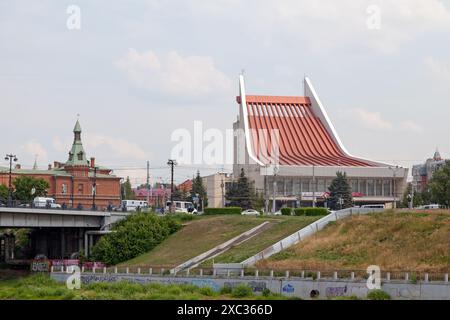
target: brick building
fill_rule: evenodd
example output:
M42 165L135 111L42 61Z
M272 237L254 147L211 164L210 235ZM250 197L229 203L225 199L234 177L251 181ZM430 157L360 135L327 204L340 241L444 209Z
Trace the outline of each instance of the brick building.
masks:
M55 198L56 202L60 204L65 204L69 207L76 207L80 204L85 208L91 208L93 204L93 196L94 184L96 185L95 204L99 210L105 209L110 204L114 206L120 206L120 177L115 176L112 170L104 167L97 166L93 157L88 160L83 147L81 136L82 131L78 120L73 130L74 134L74 141L68 156L68 160L64 163L55 161L53 165L48 165L47 170L38 170L36 165L31 169L23 169L18 164L12 171L12 179L22 176L30 176L46 180L50 186L47 193L49 197ZM9 180L9 168L4 167L0 167L0 184L8 186Z

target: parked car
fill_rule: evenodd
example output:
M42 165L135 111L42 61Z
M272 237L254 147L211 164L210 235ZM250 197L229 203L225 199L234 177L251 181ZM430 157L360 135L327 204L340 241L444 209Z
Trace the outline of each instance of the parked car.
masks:
M252 209L248 209L244 211L243 210L241 214L244 215L252 216L256 216L261 215L259 214L261 213L256 210Z
M61 205L56 203L55 199L54 198L44 197L37 197L33 199L33 204L35 208L45 208L60 209L61 207Z
M282 214L281 210L279 210L273 213L271 212L268 213L271 215L277 216L281 216Z

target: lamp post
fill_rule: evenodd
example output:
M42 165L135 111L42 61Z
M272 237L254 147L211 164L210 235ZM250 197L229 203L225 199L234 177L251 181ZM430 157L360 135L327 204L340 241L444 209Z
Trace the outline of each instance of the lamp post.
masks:
M396 209L397 207L397 195L396 184L397 170L402 168L400 168L398 165L394 167L392 167L390 165L389 169L393 172L393 193L394 199L393 208Z
M92 210L95 211L96 211L96 202L95 204L96 196L96 191L97 183L96 185L97 172L97 168L99 167L94 167L93 185L92 190Z
M173 204L174 185L174 166L178 165L177 164L177 162L175 160L169 159L167 163L171 168L171 188L170 201L171 203L170 208L170 212L172 212Z
M274 214L276 210L276 195L277 189L276 191L277 184L276 177L278 173L278 167L275 165L273 168L273 195L272 210L272 214Z
M8 197L8 207L11 207L12 205L12 165L13 161L16 162L18 161L16 155L11 154L7 154L5 158L6 161L9 161L9 178Z

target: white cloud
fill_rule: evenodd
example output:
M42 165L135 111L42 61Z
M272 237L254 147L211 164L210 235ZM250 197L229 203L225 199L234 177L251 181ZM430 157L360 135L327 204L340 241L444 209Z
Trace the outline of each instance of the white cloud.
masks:
M425 65L433 77L434 77L439 81L441 81L450 82L450 66L432 57L427 57L425 60Z
M103 157L101 158L107 159L111 158L146 160L150 158L150 155L145 151L137 144L129 141L123 138L119 138L109 137L104 135L98 134L87 134L83 140L84 145L86 152L92 155L99 155Z
M422 126L418 124L414 121L409 119L397 123L391 122L387 120L378 112L374 112L361 108L356 108L352 110L354 115L357 119L359 121L369 128L380 130L398 130L416 133L420 133L424 130Z
M350 43L364 45L383 53L391 53L397 51L399 47L415 38L417 35L432 31L450 32L450 12L440 0L392 0L388 1L376 0L371 1L337 0L282 0L280 1L266 1L258 4L250 19L256 34L262 29L269 33L277 34L278 30L299 40L306 40L309 47L321 51L325 48L330 48L336 46L346 46ZM366 12L369 6L377 6L380 10L380 29L370 30L366 24L372 13ZM263 34L259 36L268 36Z
M223 73L217 69L212 58L208 56L183 56L173 51L162 57L158 57L156 53L151 51L139 53L136 49L131 48L125 56L118 60L115 64L128 78L135 86L154 92L173 95L195 97L212 94L220 94L227 93L231 88L231 80Z
M400 128L406 131L414 132L416 133L420 133L424 131L423 128L423 127L411 120L407 120L400 123Z
M27 155L42 157L40 158L46 159L47 157L47 152L43 146L38 142L34 141L36 140L32 140L23 145L23 149L29 154Z
M366 126L371 128L384 130L385 129L390 129L393 127L391 123L383 118L380 113L376 112L372 112L361 108L357 108L353 110L358 119Z

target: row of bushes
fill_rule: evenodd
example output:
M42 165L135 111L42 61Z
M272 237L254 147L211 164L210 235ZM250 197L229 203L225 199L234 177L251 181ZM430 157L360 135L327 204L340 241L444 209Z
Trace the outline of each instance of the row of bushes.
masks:
M282 208L281 211L282 215L286 215L305 216L316 216L327 215L329 211L325 208L317 207L316 208L312 207L305 207L303 208L294 208L296 209L288 208Z
M242 208L240 207L225 207L223 208L205 208L204 210L204 214L207 215L240 215L242 211Z
M177 231L181 228L180 218L176 216L170 216L160 217L154 214L137 213L130 215L125 219L118 222L112 227L112 232L101 238L93 248L92 254L92 258L97 261L101 261L109 265L114 265L136 257L151 250L163 241L171 234Z

